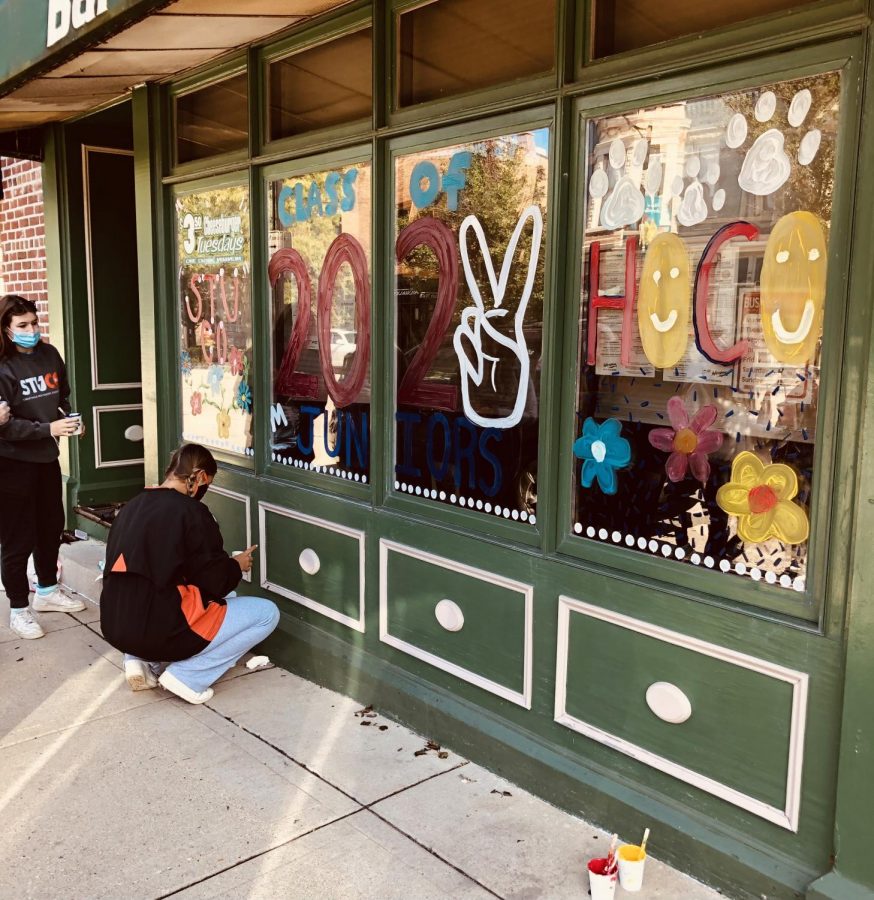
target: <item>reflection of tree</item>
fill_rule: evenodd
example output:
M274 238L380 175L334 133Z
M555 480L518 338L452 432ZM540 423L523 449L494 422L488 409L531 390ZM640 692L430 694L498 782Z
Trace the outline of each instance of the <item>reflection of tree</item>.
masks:
M492 254L495 271L499 273L504 251L508 244L523 208L534 203L544 206L547 175L545 165L531 166L529 150L522 144L501 139L491 139L475 147L463 190L459 192L457 209L451 212L442 205L430 207L422 213L443 221L457 234L462 221L469 215L475 215L483 227ZM436 259L430 249L420 246L407 257L404 267L404 286L417 293L435 292L437 269ZM531 250L530 228L519 241L517 249L517 264L512 268L506 295L508 299L521 297ZM544 284L543 247L540 247L541 260L525 317L527 323L541 323L543 316ZM462 276L460 283L460 298L453 315L453 327L460 321L461 310L472 302ZM488 284L488 278L477 254L470 253L471 262L478 284ZM410 220L410 209L399 209L397 227L399 232Z

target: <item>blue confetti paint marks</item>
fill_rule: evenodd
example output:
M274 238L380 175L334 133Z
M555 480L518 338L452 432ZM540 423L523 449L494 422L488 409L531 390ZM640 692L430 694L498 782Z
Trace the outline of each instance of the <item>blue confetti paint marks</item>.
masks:
M677 376L681 375L678 367L675 367L674 371L674 375Z
M737 431L736 434L735 438L737 443L739 443L741 439L741 435L740 431Z
M624 399L626 404L630 404L630 401L628 396L627 395L623 395Z
M796 372L796 377L801 381L805 383L807 379L805 375Z
M725 417L725 418L729 418L735 414L735 412L733 409L726 412Z
M662 382L657 382L659 383L654 383L653 386L655 388L661 388L662 386Z
M681 383L677 383L675 389L675 394L679 392L682 385Z
M634 386L635 382L636 382L636 378L632 378L630 382L630 386Z
M800 406L800 411L802 414L805 410L805 405L804 401L801 401Z
M766 373L764 377L767 378L774 374L775 374L775 370L773 369Z
M779 384L775 386L771 392L772 396L776 395L780 390L781 388L781 384L780 386Z
M656 412L657 417L661 420L664 420L665 417L664 416L662 413Z
M802 434L805 441L808 440L808 432L806 428L802 428Z
M650 401L642 401L640 405L642 407L647 407L650 405Z
M769 420L766 426L766 431L770 431L772 426L771 421Z
M717 387L714 387L713 390L713 394L714 398L718 399L718 391Z
M693 391L693 402L697 402L697 389Z
M777 408L778 416L782 418L784 415L784 411L778 408L778 410Z

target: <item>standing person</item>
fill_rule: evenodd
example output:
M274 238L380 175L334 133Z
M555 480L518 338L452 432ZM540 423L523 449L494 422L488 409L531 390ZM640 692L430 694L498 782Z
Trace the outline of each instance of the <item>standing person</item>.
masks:
M211 452L199 444L186 444L174 451L161 486L146 489L122 508L110 529L101 602L101 628L105 640L124 653L125 678L134 691L160 686L191 703L204 703L213 696L212 684L253 646L266 638L278 624L279 611L272 601L254 596L228 597L251 567L255 545L232 557L225 552L218 524L202 500L218 469Z
M0 575L10 603L10 629L21 638L36 639L45 634L29 608L28 559L33 554L38 582L32 608L38 612L75 612L85 608L83 601L63 595L57 583L58 553L65 521L58 439L79 433L79 422L64 417L70 411L69 390L64 362L56 348L41 340L36 306L32 301L13 294L0 297L0 397L8 406L8 416L0 415Z

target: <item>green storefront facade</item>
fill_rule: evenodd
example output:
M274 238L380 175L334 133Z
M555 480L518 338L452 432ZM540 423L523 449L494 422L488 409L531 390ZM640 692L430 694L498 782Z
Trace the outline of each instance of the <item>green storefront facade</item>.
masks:
M95 431L67 462L70 509L121 501L158 477L162 462L183 438L210 446L221 469L207 500L231 546L260 545L249 589L277 600L283 619L266 652L294 671L376 707L559 805L630 837L649 825L652 853L737 897L874 897L874 699L874 567L867 541L874 534L872 316L872 30L867 0L714 4L649 10L637 2L440 0L430 3L385 1L343 5L178 75L137 85L126 98L41 127L53 321L72 371L76 401ZM76 3L81 24L46 48L45 3L0 5L9 36L39 29L37 44L6 41L3 94L86 52L112 31L162 9L159 3ZM133 457L123 435L140 423L146 438Z

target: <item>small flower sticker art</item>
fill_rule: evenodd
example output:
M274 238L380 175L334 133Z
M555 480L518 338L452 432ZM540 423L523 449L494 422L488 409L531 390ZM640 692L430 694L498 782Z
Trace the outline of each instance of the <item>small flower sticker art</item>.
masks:
M573 455L583 460L581 475L581 485L586 488L590 487L596 478L604 495L614 495L617 491L617 483L616 470L627 466L631 459L631 448L629 442L621 436L621 423L616 419L609 419L600 424L590 417L584 420L582 435L573 444Z
M667 401L667 411L671 427L651 429L648 436L651 446L670 454L665 465L665 471L670 481L675 482L683 481L689 469L696 480L706 483L710 475L710 467L708 456L721 446L724 436L721 432L708 430L717 418L718 412L714 405L701 407L690 420L683 400L675 395Z
M237 407L247 413L251 411L252 399L252 394L250 386L245 382L241 381L238 385L236 390L235 403Z
M229 353L229 365L231 375L239 375L243 374L244 368L244 358L241 350L235 346L231 346Z
M192 393L189 400L191 407L192 415L198 415L202 413L202 395L198 390Z
M207 380L213 395L216 396L221 393L222 382L224 375L224 367L217 364L210 365L207 375Z
M191 374L193 366L191 356L189 350L182 350L180 356L180 367L182 375L187 377Z
M738 519L737 532L743 540L750 543L760 543L770 538L776 538L787 544L800 544L807 540L809 533L809 522L806 511L792 499L798 494L798 479L794 468L782 463L765 465L756 455L744 450L733 459L731 480L717 489L716 502L722 510Z

